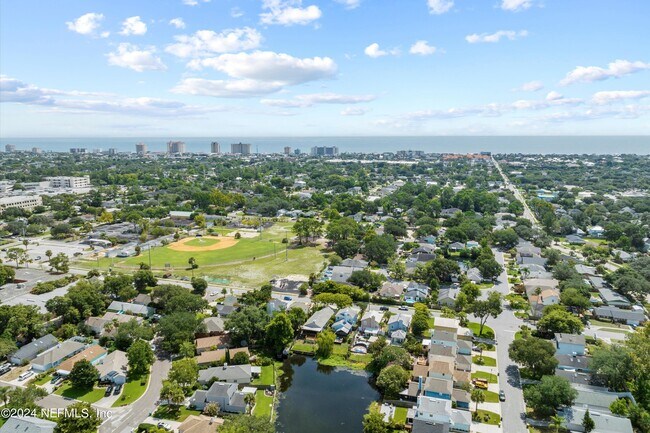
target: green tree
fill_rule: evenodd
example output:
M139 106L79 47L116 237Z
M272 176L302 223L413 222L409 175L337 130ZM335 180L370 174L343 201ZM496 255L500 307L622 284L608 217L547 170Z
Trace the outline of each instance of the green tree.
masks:
M264 337L264 332L269 321L269 316L265 310L256 306L245 306L238 311L231 313L227 318L225 322L225 327L229 330L232 341L238 344L244 341L250 344L260 340Z
M194 313L172 313L161 318L158 324L157 328L162 337L161 347L165 350L174 353L178 353L182 342L193 341L195 332L199 329L200 323L197 319Z
M559 428L563 426L564 418L558 415L554 415L549 418L551 418L550 427L555 429L555 432L557 433L559 432Z
M511 343L508 352L511 359L516 362L523 365L531 371L536 378L540 378L541 376L553 374L558 362L555 356L555 346L549 341L534 337L528 337L515 340Z
M577 395L577 391L572 388L568 380L562 377L556 376L543 376L540 382L524 389L524 397L528 406L532 408L537 414L544 416L549 416L555 413L555 408L563 406L571 406Z
M95 433L102 421L93 407L88 402L77 402L67 407L67 411L57 418L57 425L54 430L55 433Z
M585 433L589 433L595 428L595 424L594 420L590 417L589 409L587 409L583 417L582 424Z
M363 427L363 433L389 433L390 431L388 424L384 420L384 416L380 412L376 406L376 404L371 405L368 413L364 415L362 423Z
M189 341L182 342L179 348L179 356L182 358L190 358L194 357L196 350L196 348L193 342Z
M478 410L478 405L484 403L485 401L485 396L484 391L478 388L474 388L471 392L470 396L472 401L476 403L475 410L476 413Z
M4 266L0 265L0 287L7 283L12 282L14 279L15 275L15 271L11 268L7 266Z
M513 248L518 244L519 240L519 235L511 228L501 230L495 230L492 234L493 243L497 246L507 250Z
M327 329L318 334L316 339L318 348L317 346L316 355L320 358L328 358L332 354L334 346L335 336L333 332Z
M49 259L49 264L51 269L59 273L67 273L69 270L69 259L65 253L60 253L53 257Z
M169 380L177 383L185 389L191 388L196 382L198 378L199 366L194 358L186 358L172 362L172 367L168 375Z
M136 374L142 374L148 372L155 359L155 356L149 344L143 340L136 340L129 348L127 352L127 357L129 366L129 370Z
M219 433L274 433L275 429L274 424L269 422L268 419L261 417L242 415L236 415L227 418L224 423L219 429Z
M627 387L627 383L633 380L636 371L633 359L627 347L619 345L613 345L596 349L593 354L590 364L590 368L594 373L606 380L608 386L618 391L624 391Z
M242 365L247 364L250 362L250 358L247 353L242 351L243 352L237 352L231 359L231 364L234 365Z
M355 239L344 239L339 241L333 246L333 250L335 251L337 255L344 259L353 257L360 251L361 245L359 241Z
M160 399L167 401L169 405L178 406L182 404L185 400L185 394L183 389L177 382L171 381L165 381L160 392Z
M199 277L195 278L191 278L191 284L193 289L195 293L201 296L204 296L207 289L208 285L207 281L203 278L197 278Z
M84 389L88 389L93 387L99 377L99 373L96 367L94 367L87 359L83 359L76 362L69 374L68 378L74 387Z
M560 300L563 305L570 307L574 307L581 311L585 310L591 307L591 304L589 298L583 295L578 289L572 288L567 288L562 291L560 296Z
M378 273L372 272L366 269L352 272L351 276L346 281L365 290L373 292L377 290L385 280L384 276Z
M220 408L218 403L212 402L207 404L206 404L203 410L203 414L207 416L214 417L218 415L220 411Z
M470 308L470 312L479 319L479 336L483 335L483 328L489 317L496 318L502 313L501 298L501 294L496 291L490 291L486 300L478 300L474 301Z
M293 339L294 335L294 329L291 321L286 313L279 313L273 317L266 327L265 337L266 339L266 344L273 352L278 353L282 351Z
M410 375L401 365L390 365L382 369L377 378L376 383L377 387L383 392L385 398L393 398L398 397L400 392L406 388Z
M308 317L304 310L298 307L293 307L286 311L286 313L292 324L292 327L295 332L299 331L301 327L306 321Z
M503 267L492 257L487 258L483 258L477 261L477 266L480 272L483 279L490 280L495 280L503 271Z
M389 270L391 278L398 280L403 280L406 275L406 266L402 261L398 260L392 260L389 265Z
M338 308L344 308L352 305L353 301L351 297L345 294L333 293L322 293L317 295L312 298L313 302L319 304L336 304Z
M369 370L373 372L378 373L388 365L393 364L398 365L405 369L411 368L411 357L405 349L401 347L388 345L382 348L380 352L375 356L369 365Z
M145 269L140 269L134 273L133 278L133 282L135 287L139 292L143 292L147 287L152 287L156 286L158 281L151 270Z
M397 246L393 237L389 235L385 235L377 236L375 235L368 240L365 245L365 256L371 261L373 261L379 264L386 264L395 254Z
M542 317L538 322L538 331L545 334L563 333L578 334L583 330L583 325L579 318L564 309L558 308L547 308L544 311Z

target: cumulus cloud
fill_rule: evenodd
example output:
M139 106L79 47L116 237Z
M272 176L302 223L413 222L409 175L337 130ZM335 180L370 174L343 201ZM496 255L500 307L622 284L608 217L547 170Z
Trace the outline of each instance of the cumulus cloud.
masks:
M644 98L650 96L650 91L644 90L632 90L628 91L602 91L595 93L592 97L592 103L599 105L604 105L622 101L632 99L636 100Z
M223 54L219 56L210 58L193 60L189 65L192 69L200 69L206 67L222 72L234 78L241 79L250 79L270 82L274 81L283 82L287 84L298 84L316 80L334 77L337 71L337 65L330 57L297 58L287 54L268 51L256 51L251 53Z
M354 9L360 6L361 2L361 0L335 0L336 2L341 4L345 6L346 9Z
M507 11L519 12L518 11L529 9L533 4L532 0L502 0L500 8Z
M181 58L200 57L223 53L254 49L258 47L262 40L261 34L255 29L248 27L234 29L228 29L219 33L209 30L200 30L191 35L183 35L175 36L176 43L167 46L165 51Z
M174 93L208 96L223 98L240 98L260 96L276 92L283 88L285 83L277 81L262 81L249 79L233 80L212 80L200 78L185 78L170 90Z
M147 30L147 25L141 20L140 16L135 16L127 18L123 21L121 30L119 33L126 36L131 35L142 35L146 34Z
M468 43L494 43L498 42L503 38L511 40L515 40L527 36L529 33L525 30L518 31L506 30L500 30L494 33L471 34L466 36L465 39Z
M372 58L376 58L389 55L396 55L400 54L399 49L395 48L388 50L381 50L378 43L372 43L364 49L364 53L368 56Z
M100 13L87 13L72 21L66 22L67 28L71 31L84 35L91 36L98 36L97 32L101 26L101 22L104 20L104 15ZM107 37L110 33L104 32L98 35L102 37Z
M181 17L177 17L170 20L169 23L171 25L178 29L183 29L187 26L186 25L184 21Z
M373 95L346 95L331 93L320 93L316 94L310 94L298 95L292 99L264 99L260 101L262 104L270 106L288 108L296 108L309 107L318 104L355 104L373 101L376 97Z
M108 62L110 65L128 68L138 72L143 72L149 70L165 70L166 68L161 59L155 55L156 51L154 47L142 48L129 43L120 43L115 51L107 54Z
M260 14L260 20L262 24L290 26L295 25L305 25L319 19L322 15L320 8L315 5L310 5L306 7L302 7L302 0L263 0L262 8L267 11Z
M587 82L602 81L611 78L618 78L641 71L650 69L650 63L640 61L616 60L610 63L606 68L595 66L579 66L569 72L566 76L560 83L562 85L568 85L580 82Z
M184 5L191 6L196 6L201 3L207 3L211 1L209 0L182 0L182 2Z
M0 76L0 100L4 103L16 103L44 107L52 111L64 111L104 113L142 116L163 117L195 116L218 111L223 111L226 107L212 106L195 106L176 101L145 97L128 98L117 95L109 95L90 92L68 91L41 88L10 77Z
M544 88L543 82L539 81L531 81L523 84L517 88L513 89L513 90L518 91L522 91L533 92L538 91Z
M439 15L448 12L454 5L454 0L427 0L428 7L431 14Z
M411 46L409 52L412 54L424 56L434 54L438 49L434 46L430 46L427 41L423 40L418 40Z
M343 116L360 116L365 114L370 111L368 108L360 107L348 107L344 109L339 113Z

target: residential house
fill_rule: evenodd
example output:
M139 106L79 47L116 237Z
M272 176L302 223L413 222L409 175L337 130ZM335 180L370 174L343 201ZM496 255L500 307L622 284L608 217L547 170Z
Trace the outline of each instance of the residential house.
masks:
M9 357L10 362L16 365L22 365L36 358L40 354L58 344L58 340L52 334L48 334L40 338L36 339L29 343L21 347Z
M301 328L304 333L314 335L322 332L329 321L335 313L335 310L328 306L327 306L316 312L309 317L305 323Z
M223 349L227 348L230 344L230 340L229 336L225 335L217 335L215 336L205 337L196 339L195 342L197 353L201 354L203 352L210 350L219 349Z
M352 325L356 324L359 315L362 310L358 307L353 305L353 306L348 307L340 309L336 314L335 321L343 320L348 323Z
M587 232L591 237L595 237L599 238L603 236L605 232L605 230L602 226L596 225L588 228Z
M399 299L403 293L405 288L405 283L397 282L387 282L389 281L383 283L381 287L378 291L378 295L381 297L391 299Z
M208 390L197 390L190 398L190 406L202 411L208 403L216 403L222 412L237 413L245 413L247 410L247 405L245 401L245 393L238 390L238 386L236 383L214 382Z
M390 336L391 340L391 344L396 345L402 345L406 339L407 335L406 331L401 330L397 330L397 331L392 332Z
M444 287L439 289L438 300L438 305L441 306L453 307L460 292L460 287L456 285L449 287Z
M645 322L646 318L644 312L641 310L625 310L612 306L607 306L605 307L600 307L594 308L593 312L594 316L600 319L608 319L614 322L619 322L631 325L637 326Z
M359 329L363 332L369 334L376 334L380 331L381 327L381 323L383 319L383 314L381 311L371 310L366 310L361 319Z
M341 267L350 267L355 269L356 270L360 270L364 269L369 266L367 261L355 259L344 259L340 264Z
M141 293L142 294L138 294L133 300L133 303L136 304L148 306L152 301L151 297L150 295Z
M590 410L590 416L594 421L595 426L591 433L633 433L631 422L628 418L613 415L607 411L594 411ZM563 425L571 432L586 432L582 424L587 409L576 406L562 410Z
M409 411L409 415L407 415L407 421L410 421L412 425L412 433L447 433L451 431L458 432L470 432L470 428L472 424L471 413L465 410L453 409L451 400L445 400L423 396L419 396L417 400L417 404L414 410Z
M556 353L566 355L585 355L585 351L586 339L584 335L574 334L556 333L554 339L556 347Z
M474 283L478 284L482 282L483 280L481 273L478 268L474 267L471 267L467 272L467 276L468 280Z
M435 322L435 328L439 330L443 330L453 332L457 332L460 326L460 322L458 319L452 318L440 317L436 317Z
M85 344L73 339L69 339L42 353L31 362L32 370L40 372L46 371L59 365L67 358L81 352L86 347Z
M127 314L121 314L113 312L107 312L101 317L91 316L86 319L84 323L88 326L93 333L98 336L111 335L114 333L119 324L128 322L133 319L139 323L143 322L143 318L134 316Z
M109 382L115 384L125 384L127 377L128 359L126 353L119 350L115 350L107 355L97 363L96 367L99 372L99 380L104 383Z
M122 314L127 314L136 316L147 317L151 317L155 312L154 308L139 304L117 301L112 301L107 310L115 312Z
M331 271L330 280L340 283L347 283L352 274L356 270L362 270L360 269L356 269L352 267L336 266L332 266Z
M465 244L465 248L468 249L470 249L479 248L480 246L479 242L475 241L467 241Z
M393 332L400 330L408 332L411 322L412 316L408 314L401 313L391 316L388 321L388 333L392 335Z
M238 384L248 384L251 382L252 374L252 369L250 364L246 364L242 365L226 365L199 370L198 382L203 385L205 385L213 379L222 382Z
M431 397L439 399L447 400L451 400L453 387L453 383L452 380L433 377L427 377L424 382L422 393L424 396Z
M571 245L582 245L586 244L586 241L580 237L581 236L570 234L572 235L567 235L565 238L567 242Z
M266 308L267 312L270 316L274 315L276 313L282 312L287 310L288 306L288 302L283 300L273 298L267 304Z
M57 374L64 376L69 375L76 363L83 360L87 360L93 365L97 364L100 360L106 356L107 352L104 348L98 345L92 345L87 347L82 351L67 359L60 364L57 368Z
M178 427L178 433L215 433L219 426L223 424L224 420L220 418L209 417L204 415L189 415Z
M590 372L589 363L591 358L586 356L567 354L560 354L556 352L555 357L558 362L557 368L563 370L567 370L585 372Z
M456 252L465 249L465 244L460 242L453 242L455 243L451 243L448 247L449 251Z
M58 423L52 421L26 415L24 416L10 416L0 428L0 433L53 433Z
M447 209L442 209L440 212L440 216L444 218L446 218L454 216L456 213L461 212L462 212L462 210L458 208L445 208Z
M404 299L406 303L412 304L412 303L425 301L428 297L430 293L430 288L426 285L415 282L410 282L406 288L404 295Z
M206 334L209 336L213 336L221 334L225 332L225 324L223 318L219 317L208 317L203 319L203 325L205 326Z
M605 304L609 306L624 307L630 307L631 303L626 297L610 289L606 288L603 288L598 290L599 295Z

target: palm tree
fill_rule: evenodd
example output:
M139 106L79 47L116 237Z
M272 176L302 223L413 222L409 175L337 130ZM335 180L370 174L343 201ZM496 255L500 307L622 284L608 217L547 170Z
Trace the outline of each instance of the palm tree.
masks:
M9 398L9 394L11 390L11 388L9 387L0 387L0 400L2 400L4 406L5 404L5 407Z
M551 420L550 425L551 428L555 428L555 432L557 433L559 432L559 428L563 425L564 419L564 417L557 415L553 415L555 416L551 416Z
M245 395L245 403L247 404L249 412L250 410L251 412L255 404L255 394L253 393L249 393Z
M476 388L472 390L471 395L471 400L475 402L476 404L475 411L478 415L478 405L485 402L485 395L483 391L480 389Z

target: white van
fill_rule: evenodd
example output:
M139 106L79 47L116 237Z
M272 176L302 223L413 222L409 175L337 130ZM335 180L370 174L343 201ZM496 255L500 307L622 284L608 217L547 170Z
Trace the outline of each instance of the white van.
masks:
M31 370L29 370L23 373L18 377L19 381L23 381L28 378L34 375L34 372Z

